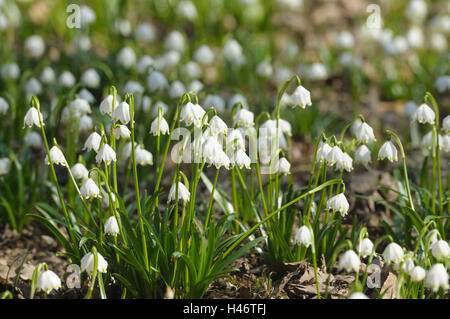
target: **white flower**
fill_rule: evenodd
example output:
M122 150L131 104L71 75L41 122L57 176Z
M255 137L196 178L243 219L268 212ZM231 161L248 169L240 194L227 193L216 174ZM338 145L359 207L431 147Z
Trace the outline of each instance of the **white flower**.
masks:
M195 92L197 95L202 90L204 86L202 82L198 80L194 80L190 82L188 86L188 92Z
M113 105L113 95L109 94L100 104L100 110L101 114L108 114L111 116L112 116L113 108L112 103ZM116 99L116 103L115 107L119 106L118 105L118 101Z
M368 296L361 292L354 292L346 299L369 299Z
M412 273L411 272L414 268L415 267L413 259L409 254L406 258L406 255L405 258L403 262L401 264L401 269L404 273L408 274Z
M38 126L36 127L41 127L39 119L41 119L42 122L43 120L42 113L35 108L36 107L31 107L26 114L24 118L24 126L32 127L34 125Z
M2 97L0 97L0 114L5 115L9 108L9 105L7 101Z
M386 263L390 264L392 263L397 264L403 260L404 254L402 249L398 244L394 243L390 243L385 249L383 253L383 257Z
M147 73L147 72L150 67L154 65L154 59L151 57L147 55L143 55L138 61L136 65L136 71L141 74L143 74Z
M190 102L189 102L182 108L181 112L180 117L182 121L184 121L189 127L192 123L193 124L199 128L202 124L202 120L205 113L205 112L201 106L197 104L194 104Z
M124 86L124 92L134 94L136 97L136 99L139 99L144 92L144 90L143 86L139 83L135 81L130 81L127 81Z
M290 174L290 169L291 165L287 159L283 157L284 158L279 159L277 163L277 168L276 170L280 172L280 173L285 175Z
M164 134L169 134L169 126L167 122L164 117L160 116L159 116L153 120L151 124L151 125L150 134L151 132L154 136L158 136L161 134L166 135Z
M201 76L202 72L201 68L200 67L196 62L190 61L181 66L180 71L181 75L183 78L192 79L197 79Z
M172 82L169 89L169 96L172 98L179 98L183 96L183 95L186 91L186 89L183 83L182 82L177 80L177 81Z
M194 4L190 1L182 1L178 3L176 10L176 11L178 15L187 19L188 20L192 21L196 19L197 17L197 10Z
M273 71L272 65L267 61L263 60L265 61L261 61L257 66L257 68L256 70L258 75L262 76L263 77L268 77L272 75Z
M384 160L386 158L391 162L397 161L398 159L396 146L395 148L394 144L390 141L386 141L381 147L378 153L378 159Z
M114 109L112 117L114 121L119 121L123 124L127 124L130 120L130 116L129 105L127 102L122 102Z
M88 90L84 88L78 92L78 96L83 99L87 101L89 103L94 103L96 100L93 94Z
M441 149L445 152L450 152L450 134L447 134L443 137L442 142L441 144L440 142L440 149Z
M346 30L343 30L337 35L336 40L336 46L342 49L349 49L353 48L354 44L354 38L352 33Z
M124 138L126 139L130 138L131 134L131 133L127 126L123 125L119 125L115 130L116 139Z
M4 63L6 64L2 65L1 70L0 70L2 78L6 79L6 80L10 79L13 80L17 79L20 75L20 70L19 66L15 63Z
M127 46L120 50L117 56L117 63L125 68L128 69L133 66L136 62L136 57L135 53L132 48L131 48Z
M58 81L63 87L70 88L75 85L76 80L72 73L68 71L64 71L59 77L59 79Z
M107 144L104 144L100 149L97 154L96 156L96 160L97 164L101 164L101 162L103 162L107 165L109 165L114 161L115 163L116 159L116 154L112 148Z
M423 124L425 123L434 124L435 120L435 114L433 110L426 104L421 104L417 109L414 115L414 119Z
M299 244L300 245L304 245L305 247L309 247L312 243L312 238L311 233L308 227L304 225L297 230L297 231L295 235L295 243Z
M80 18L81 26L85 27L88 26L94 22L95 22L96 18L96 15L94 10L88 6L84 5L81 5L83 6L80 6Z
M148 23L146 22L142 22L144 23L139 24L136 29L135 32L135 36L137 40L145 43L149 43L154 41L155 37L155 31L153 27Z
M432 289L433 292L437 292L441 286L444 290L449 288L448 279L449 281L449 276L443 264L439 263L437 263L432 266L426 275L425 282L426 286Z
M210 164L214 164L216 161L216 159L222 149L222 146L214 136L211 136L207 138L203 144L202 151L203 158L205 159L206 163ZM194 143L196 143L195 140Z
M146 80L147 86L152 93L158 91L165 89L168 85L168 83L167 79L161 72L157 71L153 71L147 78Z
M242 95L238 93L237 93L230 97L230 98L228 101L228 108L232 109L236 104L240 103L242 104L244 108L248 108L247 102L246 98Z
M368 164L371 160L371 153L369 149L366 145L361 145L355 152L355 163L357 163Z
M78 179L82 179L84 180L88 178L89 172L86 168L82 163L76 163L71 169L71 173L73 174L74 178Z
M324 64L319 62L316 62L312 64L311 65L308 69L306 75L312 80L323 80L327 78L328 74L328 72L325 65Z
M110 216L106 221L104 225L104 233L111 235L115 237L116 237L119 232L119 228L118 223L115 217L114 216Z
M88 131L92 130L93 126L93 122L92 118L88 115L84 115L80 118L79 123L79 131L82 132Z
M342 162L338 162L335 167L339 170L344 170L344 169L348 172L352 171L353 169L353 160L347 153L343 152L342 155Z
M35 35L28 37L25 41L24 46L26 53L32 57L33 58L40 58L44 52L45 50L45 44L41 36L37 35Z
M6 158L0 158L0 176L8 174L10 170L11 164L11 163L10 159L5 157Z
M89 69L88 69L81 75L81 79L80 79L83 84L90 88L97 88L100 84L100 77L96 70L92 68Z
M413 101L409 101L405 103L404 107L403 112L406 117L413 118L416 111L418 107L416 103Z
M367 143L370 141L376 141L373 130L366 122L364 122L356 128L355 133L357 141L361 143Z
M178 198L180 199L184 202L185 202L189 201L190 197L190 193L183 183L179 182L178 183L178 195L177 200ZM173 184L170 189L168 198L169 202L175 200L176 192L176 184Z
M364 258L372 254L373 247L374 246L372 242L369 238L365 238L359 243L358 250L359 254Z
M210 48L206 45L202 45L196 50L193 56L196 61L200 64L205 65L210 65L214 60L214 54Z
M320 140L318 147L316 157L316 161L319 163L324 163L326 160L328 154L331 150L332 149L330 145L325 142L321 141Z
M431 150L433 146L433 132L431 131L429 132L423 136L421 143L421 146L425 149ZM439 149L443 149L444 145L443 137L439 134L438 136L437 134L438 139L435 138L434 144L436 145L437 141L439 141Z
M337 163L339 163L341 166L343 163L343 153L341 149L337 146L335 146L331 148L331 150L327 153L326 158L325 157L328 166L332 166Z
M114 25L116 31L122 35L122 36L127 37L131 34L132 29L130 21L126 19L122 19L118 18L120 19L116 19Z
M86 199L88 199L92 197L97 198L101 198L99 187L96 184L91 178L87 178L83 183L80 189L80 192L82 196Z
M182 33L178 31L172 31L166 36L165 41L165 47L169 50L173 50L181 52L184 50L185 46L185 41L184 37Z
M293 105L299 105L302 109L306 108L306 106L310 106L312 105L310 92L301 85L295 89L295 90L290 97L291 103L295 104Z
M223 51L223 54L226 59L230 61L239 65L243 63L245 58L243 55L243 53L241 45L234 39L229 39L225 44Z
M237 165L241 170L244 167L248 169L250 169L251 161L250 157L246 154L244 150L240 149L238 149L234 154L231 160L233 164L233 165Z
M90 134L85 143L83 149L87 149L89 151L93 150L97 153L100 146L101 141L101 137L98 133L94 132Z
M426 235L425 239L429 246L430 247L436 242L438 241L438 236L439 232L435 229L433 229Z
M407 6L405 11L405 15L410 21L415 23L419 23L424 20L427 14L427 6L424 0L410 0Z
M102 201L101 203L102 209L107 210L105 209L109 208L110 202L110 198L109 194L105 194L108 196L102 197ZM111 197L111 201L114 203L116 202L116 198L113 192L110 193Z
M56 76L54 71L49 65L42 70L40 77L41 82L45 84L48 84L53 82L54 81Z
M66 160L63 153L62 152L57 146L53 146L50 150L50 156L53 163L59 165L66 166L67 164ZM46 164L49 165L50 165L48 158L48 155L46 155L45 160Z
M70 102L70 106L74 115L78 117L79 116L83 114L86 114L91 113L91 109L89 104L88 101L85 100L81 98L77 98Z
M90 252L84 256L81 260L81 271L85 271L92 275L94 271L94 262L95 257L92 252ZM102 273L106 273L107 271L108 264L107 262L101 254L97 252L97 270L101 272Z
M426 273L424 269L423 268L419 266L415 266L409 273L410 276L412 281L414 282L418 282L422 281L425 277Z
M235 126L239 126L241 125L245 127L253 126L254 124L254 115L252 112L245 109L241 109L234 115L233 120Z
M219 116L215 115L216 116L213 116L209 122L210 127L213 134L216 135L220 133L226 135L228 131L228 127L226 124Z
M227 149L229 149L230 148L234 150L239 149L245 149L245 141L243 136L240 130L238 129L233 129L228 133L226 141L227 145Z
M439 93L443 93L449 90L450 90L450 76L446 75L444 76L442 76L437 79L434 84L435 87Z
M144 166L147 165L153 165L153 158L152 153L144 149L140 146L139 146L135 148L135 157L137 164Z
M352 271L352 270L356 271L359 269L360 265L360 260L357 254L352 250L348 250L340 257L338 268L340 269L344 269L348 272Z
M42 93L42 86L40 82L35 78L30 78L25 84L25 90L27 94L32 95L38 95Z
M410 28L406 34L406 38L410 47L413 48L418 48L423 46L424 42L424 36L421 28L416 26L414 26Z
M440 259L446 258L450 256L450 248L448 244L445 240L440 240L438 241L437 241L433 244L431 246L432 255L437 259L439 260Z
M343 192L339 194L332 197L328 200L326 205L329 210L331 209L334 212L340 212L342 216L344 216L348 213L349 205L349 204Z
M52 271L50 269L39 274L36 286L38 290L42 290L49 294L53 289L58 290L61 286L61 281L59 277Z
M225 167L226 169L230 169L231 165L231 161L227 155L223 150L220 150L218 155L216 157L214 165L218 169L221 167Z
M40 134L36 132L32 131L29 131L24 137L25 146L26 145L30 147L38 148L42 147L42 139Z
M444 129L446 134L450 134L450 115L446 116L443 120L443 129Z
M291 126L289 122L285 120L280 118L279 120L278 118L278 128L280 133L279 135L282 133L286 134L289 136L293 135L292 134L292 130ZM268 120L261 125L260 128L269 130L269 134L271 134L276 135L277 121L276 119L273 120Z

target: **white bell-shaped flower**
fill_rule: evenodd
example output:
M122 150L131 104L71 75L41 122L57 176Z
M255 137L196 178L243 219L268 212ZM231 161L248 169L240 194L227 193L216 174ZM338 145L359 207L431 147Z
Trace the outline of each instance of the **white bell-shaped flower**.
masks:
M240 126L249 127L254 125L254 115L252 112L245 109L240 109L234 116L233 121L235 126Z
M445 152L450 152L450 134L446 134L442 139L442 144L440 144L440 149L441 149Z
M435 122L435 112L426 104L421 104L417 109L414 115L414 119L423 124L425 123L434 124Z
M81 163L77 163L71 168L71 172L75 179L80 179L84 180L88 178L89 176L89 172L85 166Z
M446 134L450 134L450 115L446 116L443 120L443 125L442 125L444 130Z
M337 162L336 167L339 170L346 170L347 172L351 172L353 169L353 160L347 153L343 152L342 155L342 160L341 162Z
M356 271L359 269L360 265L360 260L357 254L352 250L347 250L341 257L339 261L338 268L340 269L344 269L348 272L353 271L351 270Z
M303 225L297 231L295 235L295 243L299 244L300 245L304 245L305 247L309 247L312 243L312 236L310 230L307 226Z
M433 265L427 273L426 276L425 281L425 285L429 288L431 288L433 292L437 292L441 286L444 290L449 288L448 280L449 282L449 276L446 269L443 264L439 263Z
M80 79L83 84L87 86L85 87L92 88L96 88L100 85L100 81L101 81L100 77L96 70L92 68L91 68L89 69L88 69L82 74Z
M423 136L421 143L421 145L425 151L428 151L432 149L433 147L433 132L431 131L429 132ZM444 142L444 138L439 134L437 135L438 139L435 138L434 144L438 143L437 142L437 139L439 142L439 148L440 150L444 148L445 147Z
M190 192L182 182L178 182L178 198L176 199L180 199L184 202L185 202L189 201L190 197ZM170 189L168 198L169 202L175 200L176 192L176 184L173 184Z
M102 115L107 114L111 116L112 116L113 110L113 95L109 94L100 104L100 111ZM118 102L116 99L115 107L119 106L118 105Z
M363 293L361 292L354 292L346 299L369 299L369 297Z
M337 146L335 146L331 148L331 150L327 153L326 157L326 161L328 166L332 166L338 163L341 165L343 164L343 154L342 150Z
M372 252L374 246L372 242L369 238L365 238L359 243L358 250L359 254L364 258L370 255Z
M9 106L9 105L7 101L2 97L0 97L0 114L2 115L6 114L7 110L8 112Z
M286 175L290 174L290 171L291 165L287 159L283 157L284 158L280 158L277 163L277 169L275 170L284 175Z
M232 158L233 165L235 165L239 167L241 169L244 167L248 169L250 169L251 164L251 160L249 156L246 154L244 150L240 149L238 149L234 154L234 155Z
M214 54L212 50L206 45L201 45L195 52L193 56L196 61L200 64L205 65L209 65L214 62Z
M123 125L119 125L115 130L115 135L116 139L124 138L125 139L129 139L131 136L131 132L128 128L127 126Z
M96 184L91 178L87 178L83 183L80 189L80 192L82 196L86 199L88 199L92 197L95 198L101 198L99 187Z
M415 266L409 273L410 276L412 281L415 282L419 282L423 280L425 278L426 274L425 270L421 267L419 266Z
M368 164L371 160L371 153L369 149L366 145L361 145L355 152L355 163L357 163Z
M153 165L153 157L151 152L142 148L143 147L139 146L135 148L135 153L136 163L142 166L149 165Z
M8 174L10 170L11 166L11 162L9 158L5 157L6 158L0 158L0 176Z
M185 105L184 105L181 111L180 116L181 120L185 122L185 124L189 126L193 124L199 128L202 124L202 120L205 113L205 112L201 106L197 104L194 104L190 102L189 102Z
M116 237L119 232L119 228L118 223L115 217L114 216L110 216L106 221L104 225L104 233L107 234L111 235L115 237Z
M76 98L76 99L70 102L70 107L74 116L79 117L85 114L87 114L91 113L91 108L88 101L84 99L80 98Z
M41 114L35 107L31 107L27 112L24 118L24 126L33 127L31 126L36 125L37 127L41 127L40 124L40 118L43 122L42 112Z
M450 255L450 248L448 244L445 240L439 240L432 244L431 246L431 250L432 254L435 258L439 260L441 259L448 258Z
M80 118L79 122L79 126L78 128L80 132L84 132L92 130L93 126L93 122L92 118L88 115L84 115Z
M348 212L349 208L349 204L343 192L339 194L334 196L329 199L328 200L326 204L327 209L331 210L334 212L338 212L342 215L340 216L345 216Z
M391 162L398 161L398 153L396 148L394 144L390 141L386 141L381 147L378 153L378 158L379 160L383 160L386 158Z
M114 109L112 117L114 121L119 121L123 124L127 124L130 120L130 115L129 104L126 102L122 102Z
M245 141L243 136L240 130L238 129L232 129L228 134L226 140L227 145L227 149L231 149L235 150L240 149L245 149Z
M85 143L83 149L87 149L87 151L89 151L93 150L97 153L100 146L101 141L101 137L98 133L94 132L90 134Z
M210 127L213 134L216 135L220 133L224 134L225 136L228 132L228 128L227 124L218 116L216 115L214 116L213 116L209 122Z
M116 154L114 150L107 144L104 144L100 149L97 154L96 156L96 160L97 164L101 164L99 163L103 162L107 165L109 165L114 161L115 163L116 159Z
M371 127L365 122L363 122L355 131L356 138L358 142L363 143L367 143L371 141L376 141L372 127Z
M309 91L301 85L294 90L290 97L291 102L295 105L298 105L305 110L306 106L312 106L311 98L311 95Z
M318 147L316 157L316 162L319 163L324 163L326 160L328 154L331 150L332 149L330 145L325 142L321 141L320 140Z
M57 274L50 270L48 270L39 274L38 279L36 284L36 288L39 290L45 291L47 295L48 294L53 290L58 290L61 286L61 281Z
M26 146L32 147L34 148L38 148L42 147L42 139L40 134L36 132L32 131L29 131L24 137L24 141Z
M67 162L61 150L55 144L50 150L50 156L53 163L59 165L66 166L67 164ZM48 158L48 155L46 155L45 160L46 164L49 165L50 165Z
M391 263L396 264L397 264L403 260L404 254L403 250L402 249L398 244L394 243L390 243L385 249L383 253L383 257L386 263L391 264Z
M220 150L220 151L217 156L216 155L214 166L218 169L221 167L225 167L226 169L230 169L231 165L231 160L223 150Z
M151 133L155 136L160 136L160 134L165 135L165 134L169 134L169 126L167 122L164 117L160 116L159 116L153 120L151 124L151 126L150 133Z
M95 256L94 256L92 252L88 252L81 260L81 271L85 271L92 275L94 271ZM106 273L107 271L108 263L100 253L97 253L97 270L102 273Z

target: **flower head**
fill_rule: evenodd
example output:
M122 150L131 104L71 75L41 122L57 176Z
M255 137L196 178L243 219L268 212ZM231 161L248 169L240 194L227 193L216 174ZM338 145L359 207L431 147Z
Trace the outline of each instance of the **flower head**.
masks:
M310 92L301 85L295 89L295 90L290 97L291 102L295 105L298 105L305 110L306 106L310 106L312 105Z
M127 124L130 120L130 116L129 105L127 102L121 102L114 110L112 116L113 120L115 121L119 121L123 124Z
M240 109L234 116L233 121L235 126L240 126L248 127L253 126L254 122L254 115L252 112L245 109Z
M343 165L344 158L343 157L343 153L341 149L337 146L335 146L331 148L331 150L327 153L326 158L325 157L328 166L332 166L336 164L337 163L339 163L339 165Z
M425 277L426 273L424 269L423 268L419 266L415 266L409 273L410 276L412 281L414 282L418 282L422 281Z
M385 249L383 253L383 257L386 263L390 264L391 263L397 264L402 261L403 257L404 257L404 253L402 249L398 244L394 243L390 243Z
M93 150L97 153L100 146L101 141L101 137L98 133L94 132L90 134L85 143L83 149L87 149L88 151Z
M40 273L37 282L37 289L45 291L48 295L54 288L54 290L58 290L61 286L61 281L59 277L53 271L49 270Z
M131 133L127 126L123 125L119 125L115 130L115 135L116 139L125 138L125 139L129 139L131 135Z
M348 272L352 271L352 270L356 271L359 269L360 265L360 260L357 254L352 250L348 250L340 257L338 268L340 269L344 269Z
M71 169L71 173L73 174L74 178L79 179L83 179L83 180L88 178L89 172L86 168L82 163L76 163Z
M369 238L365 238L359 243L358 250L359 254L364 258L370 255L372 252L374 246L372 242Z
M144 149L140 146L137 146L135 149L135 155L136 161L139 165L143 166L148 165L153 165L153 158L152 153Z
M179 182L178 181L178 194L177 199L181 199L184 203L185 202L189 201L190 197L190 193L189 191L183 183ZM173 184L170 189L168 198L169 202L175 200L176 192L176 186L177 184Z
M114 216L110 216L106 221L104 225L104 232L107 234L109 234L115 237L119 232L119 228L118 223L115 217Z
M88 272L89 274L93 274L94 268L94 262L95 262L93 253L89 251L81 260L81 270L84 271ZM102 273L106 273L107 271L108 263L100 253L97 253L97 270L101 272Z
M349 205L349 204L343 192L339 194L334 196L329 199L326 204L327 209L331 210L334 212L340 212L342 216L344 216L348 213Z
M302 245L306 246L304 247L309 247L312 243L312 238L311 233L308 227L304 225L297 230L297 231L295 235L295 243Z
M328 154L331 150L332 149L330 145L325 142L321 141L320 142L318 146L316 157L317 159L315 160L319 163L324 163Z
M86 199L88 199L92 197L97 198L101 198L99 187L96 184L91 178L87 178L83 183L80 189L80 192L82 196Z
M393 143L390 141L386 141L381 147L378 154L378 158L379 160L383 160L386 158L391 162L397 161L398 159L397 150Z
M96 156L96 160L97 164L101 164L99 163L103 162L107 165L109 165L114 161L115 163L116 159L116 154L112 148L107 144L104 144L100 149Z
M55 144L50 150L50 156L53 163L59 165L66 166L67 164L67 162L61 150ZM48 155L46 155L45 161L48 166L49 164Z
M437 259L439 260L440 259L448 258L450 255L450 248L448 244L445 240L439 240L434 243L431 246L432 255Z
M6 158L0 158L0 176L8 174L10 170L11 164L11 162L9 158L5 157Z
M426 104L421 104L417 109L414 115L414 119L415 119L420 123L424 124L425 123L434 124L435 120L435 112Z
M240 149L238 149L234 154L231 160L233 163L233 164L237 166L241 169L244 167L248 169L250 169L251 161L250 157L246 154L244 150Z
M449 285L448 283L449 277L448 273L443 264L439 263L437 263L432 266L426 275L425 281L425 285L430 288L431 288L433 292L437 292L441 286L444 289L448 289Z
M361 143L367 143L370 141L376 141L373 130L366 122L362 122L355 130L356 136L357 141Z
M164 134L169 134L169 126L166 120L161 116L156 117L151 124L151 125L150 134L151 132L154 136L158 136L161 134L166 135Z
M102 115L107 114L111 116L112 116L113 112L113 95L109 94L100 104L100 111ZM118 102L117 99L114 107L115 109L118 105Z
M43 120L43 118L41 113L35 107L31 107L26 114L24 118L24 126L33 127L31 126L36 125L37 127L41 127L40 122L40 118L42 122Z
M355 152L355 163L357 163L368 164L371 160L371 153L369 149L366 145L361 145Z

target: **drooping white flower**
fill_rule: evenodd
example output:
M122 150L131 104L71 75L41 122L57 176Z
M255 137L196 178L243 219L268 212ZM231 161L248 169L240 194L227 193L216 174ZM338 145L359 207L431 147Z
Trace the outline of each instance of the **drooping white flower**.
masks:
M304 245L305 247L309 247L312 243L312 238L311 233L308 227L304 225L297 230L297 231L295 235L295 243L299 244L300 245Z
M408 255L404 257L404 261L401 264L401 269L404 273L409 274L414 268L415 267L413 257L412 259L412 255Z
M85 166L81 163L76 163L71 169L71 173L72 173L75 179L82 179L84 180L88 178L89 174L89 172Z
M88 101L85 100L81 98L77 98L70 102L70 107L74 115L78 117L84 114L88 114L91 113L91 108L88 102Z
M251 160L249 156L246 154L244 150L240 149L238 149L234 154L231 160L233 164L237 166L241 169L244 167L248 169L250 169L251 164Z
M263 77L268 77L272 75L273 73L273 68L271 64L268 61L264 60L265 61L261 61L257 66L256 70L257 74Z
M344 170L344 168L347 172L351 172L353 169L353 160L347 153L343 152L342 155L342 160L341 162L337 162L336 167L339 170Z
M369 149L366 145L361 145L355 152L355 163L357 163L368 164L371 160L371 153Z
M84 132L92 130L93 126L93 122L92 118L88 115L86 115L86 114L82 116L79 121L79 126L78 128L80 132Z
M254 125L254 116L253 112L249 111L245 109L241 109L234 115L233 120L235 126L240 126L249 127Z
M427 287L432 289L433 292L437 292L441 286L444 290L449 288L448 279L449 281L449 276L446 269L443 264L439 263L435 264L434 264L426 274L425 283Z
M147 73L148 69L152 66L154 65L154 59L151 57L147 55L143 55L137 62L136 67L136 71L141 74L143 74Z
M88 26L96 21L96 14L94 10L88 6L84 5L83 5L81 6L80 7L80 18L81 26L84 27Z
M224 100L221 96L214 94L208 94L203 101L202 105L204 105L205 109L209 109L209 108L213 107L220 113L224 111L226 106L226 104Z
M102 197L102 200L101 205L104 210L108 209L110 204L110 197L108 193L107 196ZM113 192L110 193L111 197L111 201L114 203L116 202L116 198Z
M6 114L7 110L8 112L9 106L9 105L7 101L2 97L0 97L0 114L2 115Z
M446 76L442 76L437 79L434 84L435 87L439 93L443 93L450 90L450 76L448 75L444 75Z
M91 178L87 178L83 183L80 189L80 192L82 196L86 199L88 199L92 197L95 198L101 198L99 187L96 184Z
M32 35L25 40L24 45L25 50L27 54L33 58L40 58L44 52L45 50L45 44L41 36L37 35Z
M92 252L88 252L81 260L81 271L85 271L92 275L94 271L95 256L94 256ZM107 262L101 254L97 252L97 271L101 272L102 273L106 273L107 271L108 264Z
M193 2L189 1L182 1L180 2L179 2L176 8L176 12L179 16L191 21L193 21L197 18L198 14L197 15L197 10Z
M248 104L246 99L245 96L242 95L238 93L235 94L229 98L228 103L228 108L231 109L237 104L239 103L243 105L244 108L248 108Z
M119 228L117 220L114 216L110 216L106 221L104 225L104 233L107 234L111 235L115 237L116 237L119 232Z
M344 30L337 34L337 35L335 40L336 46L342 49L349 49L353 48L354 44L354 39L353 35L350 31Z
M391 162L398 161L397 150L393 143L390 141L386 141L381 147L378 153L378 158L379 160L383 160L386 158Z
M341 257L339 261L338 268L340 269L344 269L348 272L353 271L351 270L356 271L359 269L360 265L360 260L357 254L352 250L347 250Z
M450 255L450 248L448 244L445 240L439 240L432 244L431 246L431 250L432 254L435 258L439 260L441 259L448 258Z
M224 46L223 53L223 54L226 60L228 60L233 63L237 65L239 65L243 64L245 60L245 56L243 54L242 46L234 39L228 39Z
M55 145L50 149L50 153L51 161L55 164L65 166L67 165L67 162L61 150ZM46 164L49 165L50 165L48 158L48 155L46 155L45 160Z
M171 83L169 90L169 96L174 99L177 98L181 98L186 91L184 84L180 81L177 80Z
M435 122L435 112L426 104L421 104L417 109L414 115L414 119L423 124L425 123L434 124Z
M450 134L450 115L446 116L443 120L443 128L446 134Z
M182 78L193 79L197 79L202 75L202 71L200 67L197 63L193 61L189 61L180 67L180 74L184 77Z
M277 163L277 171L282 174L286 175L290 174L290 169L291 165L287 159L283 157L284 158L279 159Z
M365 238L359 243L358 250L359 254L364 258L368 256L372 253L373 247L374 246L372 242L369 238Z
M429 132L423 136L421 143L421 146L426 150L431 150L433 147L433 132L431 131ZM443 149L444 145L443 137L439 134L436 136L439 137L434 139L434 142L435 146L438 140L439 142L439 149Z
M182 182L178 182L178 193L177 202L179 198L180 199L184 202L185 202L189 201L190 197L190 193L189 191ZM175 199L176 193L176 184L173 184L170 189L168 198L169 202L172 201L177 200Z
M101 136L96 132L94 132L90 134L85 143L83 149L87 149L87 151L89 151L93 150L97 153L100 146L101 140Z
M417 104L413 101L409 101L405 103L403 110L404 115L409 118L413 118L416 111L418 107Z
M328 166L332 166L338 163L341 165L343 164L343 153L341 149L337 146L335 146L331 148L331 150L327 153L326 158L326 162Z
M376 141L373 130L366 122L364 122L357 128L355 133L357 141L361 143L367 143L370 141Z
M243 136L240 130L238 129L232 129L227 135L226 141L227 147L227 149L231 149L235 150L240 149L245 149L245 141Z
M291 102L295 105L297 105L304 109L307 107L305 106L311 106L312 104L311 99L311 95L309 91L301 85L294 90L294 91L290 97Z
M447 134L443 137L442 142L441 144L440 142L440 149L441 149L445 152L450 152L450 134Z
M114 161L115 163L116 159L116 154L112 148L107 144L104 144L100 149L97 154L96 156L96 160L97 164L101 164L101 162L103 162L107 165L109 165Z
M400 263L403 259L404 255L404 253L402 249L398 244L394 243L389 243L391 244L387 245L383 253L383 257L386 263L391 264L391 263L396 264Z
M439 231L435 229L429 231L425 238L425 240L428 244L429 248L430 247L435 243L438 241L438 237Z
M292 134L292 128L289 122L283 119L278 119L278 125L279 135L284 134L291 136ZM275 119L271 120L268 120L261 125L259 129L267 129L271 135L276 136L277 120Z
M10 170L11 164L11 162L9 158L5 157L4 158L0 158L0 176L8 174Z
M151 126L150 133L151 133L155 136L159 136L160 134L165 135L165 134L169 134L169 126L167 122L164 117L160 116L159 116L153 120L151 124Z
M37 148L43 147L42 146L42 139L40 134L36 132L32 131L29 131L24 137L25 146L26 145L30 147Z
M114 110L112 116L113 120L115 121L119 121L123 124L127 124L130 120L130 115L129 104L126 102L121 102Z
M108 114L111 116L112 116L113 108L113 95L109 94L100 104L100 110L101 114ZM116 103L115 107L119 106L118 105L118 101L116 99Z
M334 196L329 199L328 200L326 205L328 209L333 211L334 212L340 212L341 216L345 216L348 212L349 208L349 204L343 192L339 194Z
M319 163L324 163L326 160L328 154L331 150L332 149L330 145L325 142L321 141L320 140L318 147L316 157L316 161Z
M83 72L80 79L83 84L90 88L96 88L100 85L100 81L101 81L100 77L96 70L92 68L90 68Z
M38 95L42 93L42 86L40 82L35 78L30 78L25 84L25 90L27 94L32 95Z
M168 86L168 82L167 79L161 72L157 71L153 71L147 78L146 82L149 89L151 93L158 91L163 90Z
M328 72L326 67L323 63L319 62L315 62L311 64L307 70L306 74L308 78L314 81L316 81L325 80L328 76Z
M205 65L210 65L214 60L214 54L212 50L206 45L201 45L195 52L193 56L196 61L200 64Z
M42 122L43 120L42 113L35 108L36 107L31 107L26 114L24 118L24 126L32 127L34 125L38 126L36 127L41 127L39 119L41 119Z
M354 292L346 299L369 299L368 296L361 292Z
M122 138L126 139L130 138L131 134L131 133L127 126L123 125L119 125L119 126L115 128L115 135L116 139L118 139Z
M62 86L66 88L70 88L74 86L76 81L74 76L73 75L70 71L64 71L59 77L58 81Z
M145 22L139 24L136 29L135 32L135 36L137 40L145 43L149 43L154 41L155 37L155 31L153 27L149 23Z
M20 69L18 65L16 63L12 62L13 63L6 63L1 67L0 72L3 79L9 80L7 79L16 80L20 75Z
M213 134L216 135L220 133L226 135L228 131L228 127L227 125L219 116L215 115L216 116L213 116L209 122L210 127Z
M419 282L423 280L425 278L426 274L425 270L421 267L419 266L415 266L409 273L410 276L412 281L415 282Z
M226 169L230 169L231 167L231 160L223 150L220 150L218 155L216 156L214 166L215 164L216 169L218 169L221 167L225 167Z
M206 163L211 164L211 165L216 163L217 157L222 150L222 146L214 136L209 136L211 137L207 137L202 147L202 155Z
M176 31L172 31L166 36L164 44L166 49L171 50L179 51L180 52L184 51L185 45L185 39L183 35L180 31L174 30Z
M78 96L83 99L90 103L90 104L95 102L96 100L93 94L88 90L84 88L83 88L78 92Z
M131 68L136 62L136 55L134 51L131 47L126 46L120 50L117 56L117 63L127 69Z
M202 120L205 113L205 112L202 107L198 104L194 104L190 102L189 102L185 105L184 105L181 111L180 117L182 121L184 121L189 127L192 123L193 124L198 127L202 127Z
M425 18L428 12L426 3L422 0L410 0L406 6L405 15L411 22L418 23L422 22Z
M44 291L48 294L53 290L58 290L61 286L61 281L57 274L50 270L47 270L39 274L38 279L36 284L36 288L39 290L43 290Z
M135 153L136 163L142 166L149 165L153 165L153 158L152 153L144 149L140 146L139 146L135 148Z
M45 84L49 84L53 82L54 81L56 76L54 71L50 66L46 66L42 71L40 75L40 81Z

